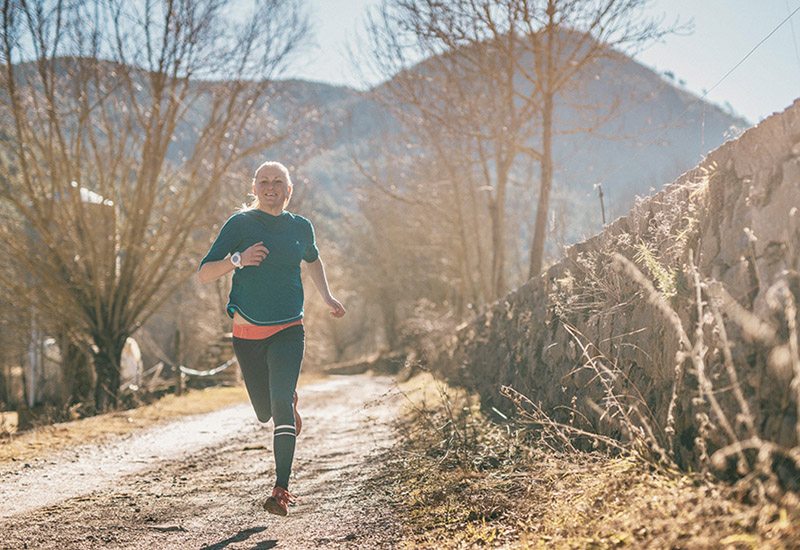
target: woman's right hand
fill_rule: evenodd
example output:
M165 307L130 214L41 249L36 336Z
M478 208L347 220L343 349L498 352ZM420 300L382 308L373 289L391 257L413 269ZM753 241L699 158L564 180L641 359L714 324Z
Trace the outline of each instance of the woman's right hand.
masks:
M269 251L262 242L256 243L249 247L241 253L241 262L243 267L252 266L258 266L266 257L269 253Z

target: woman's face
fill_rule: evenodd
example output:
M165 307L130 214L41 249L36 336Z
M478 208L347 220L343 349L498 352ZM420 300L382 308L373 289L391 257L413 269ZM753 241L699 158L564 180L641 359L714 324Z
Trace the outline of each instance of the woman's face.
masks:
M260 206L272 210L279 210L284 208L290 196L290 186L284 173L278 168L269 166L260 169L256 174L253 184L253 192L258 199Z

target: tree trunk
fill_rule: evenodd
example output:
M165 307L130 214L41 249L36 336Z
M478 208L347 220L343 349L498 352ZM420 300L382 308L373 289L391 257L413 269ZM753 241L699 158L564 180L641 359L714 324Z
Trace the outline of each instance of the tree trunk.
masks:
M175 370L174 374L175 378L175 394L179 396L183 394L184 385L183 374L180 368L183 362L182 354L183 350L181 339L181 333L180 328L175 328L174 344Z
M469 242L466 232L467 228L466 219L463 211L464 205L461 190L461 179L449 169L449 179L453 196L453 202L455 206L457 215L457 229L459 238L458 243L459 254L458 262L460 270L460 289L454 301L458 318L462 318L465 312L465 304L467 300L474 304L478 301L478 294L473 278L469 256Z
M9 387L10 375L10 369L8 365L0 364L0 407L7 407L9 402L11 401Z
M85 353L83 349L70 338L66 336L62 336L61 343L63 369L68 395L68 404L85 403L89 402L92 396L93 380L92 369L89 356Z
M498 170L497 179L497 191L496 196L490 208L492 232L492 290L493 294L491 298L493 300L502 296L505 292L505 198L508 173L505 166L501 166Z
M547 95L544 100L542 121L543 125L542 132L542 142L541 178L534 232L531 247L530 257L529 278L537 276L542 268L548 218L553 169L552 160L552 120L553 100L552 95Z
M386 296L385 290L380 293L381 297L380 306L384 324L384 334L386 339L386 343L393 352L399 344L399 336L397 328L397 322L395 306L396 302L393 298Z
M477 286L476 305L481 306L490 301L491 289L491 274L487 272L484 259L487 255L484 251L483 236L480 230L481 226L481 217L478 207L479 201L476 195L475 185L471 184L466 187L469 192L470 212L473 221L470 225L473 232L473 236L472 241L474 245L474 252L476 260L477 278Z
M120 370L121 356L127 335L119 335L102 340L106 345L98 346L98 350L93 356L96 376L95 393L95 408L97 413L105 412L116 407L118 403L118 396L120 384ZM99 338L95 338L96 343Z
M542 145L541 168L541 179L533 239L530 254L529 279L538 276L542 268L549 210L549 205L553 174L552 145L552 135L554 100L554 78L553 53L556 29L555 16L555 5L553 0L549 0L547 10L548 19L545 31L544 69L543 73L544 81L542 88Z
M493 275L494 286L492 299L496 299L502 296L506 292L505 271L505 224L504 213L498 206L498 210L494 212L493 227L493 245L494 249L493 262ZM498 194L498 202L505 199Z

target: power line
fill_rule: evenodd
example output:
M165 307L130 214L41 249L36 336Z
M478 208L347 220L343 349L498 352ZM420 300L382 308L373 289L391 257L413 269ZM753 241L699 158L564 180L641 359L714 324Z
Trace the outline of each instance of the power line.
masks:
M698 99L702 100L703 99L720 84L743 63L765 42L773 35L800 10L800 6L799 6L792 12L769 33L763 38L738 62L728 71L709 89Z
M706 98L708 94L721 84L725 80L740 66L762 45L773 35L800 10L800 5L775 27L754 46L748 52L745 56L741 59L730 69L715 83L708 89L704 91L702 95L688 105L684 111L679 115L671 120L668 124L673 122L682 117L696 104ZM663 132L653 141L646 145L650 145L662 138Z
M730 69L715 83L699 97L693 101L678 115L670 119L665 125L665 130L660 133L653 139L648 142L643 143L640 147L647 147L660 141L672 127L672 125L687 114L691 108L695 106L698 102L703 101L713 89L717 87L726 79L740 66L762 45L772 36L796 14L800 11L800 6L799 6L779 23L766 35L756 44ZM607 177L615 172L620 168L621 164L618 165L606 171Z

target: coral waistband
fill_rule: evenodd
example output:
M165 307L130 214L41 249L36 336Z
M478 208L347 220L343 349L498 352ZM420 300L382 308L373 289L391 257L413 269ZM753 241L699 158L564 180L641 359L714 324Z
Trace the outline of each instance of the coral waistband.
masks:
M268 338L289 327L303 324L302 319L284 324L264 326L255 325L233 324L233 336L241 339L258 340Z

